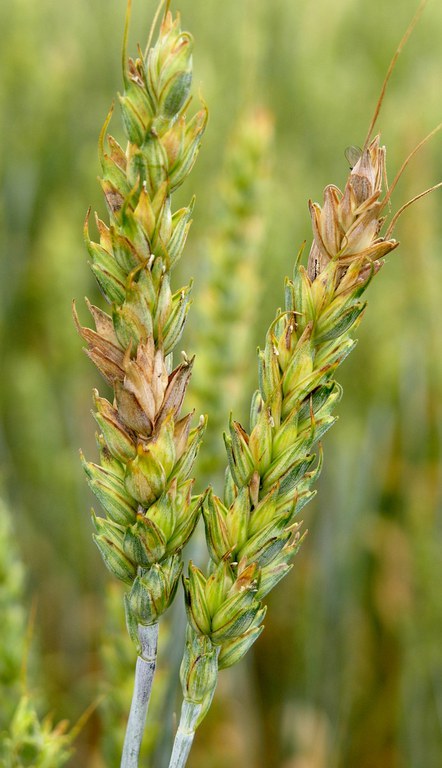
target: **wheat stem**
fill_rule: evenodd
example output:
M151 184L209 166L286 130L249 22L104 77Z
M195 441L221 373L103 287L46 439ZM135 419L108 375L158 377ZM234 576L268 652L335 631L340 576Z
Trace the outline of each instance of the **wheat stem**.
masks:
M152 687L156 664L158 633L158 623L147 626L138 625L138 634L141 648L136 664L134 690L125 738L121 763L121 768L137 768L138 760Z
M179 726L176 734L169 766L169 768L182 768L186 765L187 759L191 749L197 725L197 721L200 714L201 705L184 700L182 707Z

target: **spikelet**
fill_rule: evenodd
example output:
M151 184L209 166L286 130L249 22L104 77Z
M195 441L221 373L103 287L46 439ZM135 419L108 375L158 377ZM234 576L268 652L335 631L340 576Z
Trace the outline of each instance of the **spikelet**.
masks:
M181 551L194 529L200 510L200 500L192 497L192 467L202 436L206 420L191 428L192 414L181 416L181 407L194 363L186 357L174 369L172 361L173 350L181 336L189 306L190 284L173 293L169 274L183 251L191 221L193 202L173 213L170 196L183 182L196 160L208 115L204 107L187 122L186 118L192 75L192 36L180 30L180 20L167 11L162 22L156 44L135 60L129 59L124 72L125 89L119 100L128 143L124 150L110 134L104 143L111 112L100 135L101 183L109 215L108 224L96 217L99 242L91 241L87 215L84 232L92 270L108 306L108 312L87 302L96 329L82 327L74 310L77 329L86 343L86 352L113 390L112 402L94 392L94 415L101 433L99 437L100 465L82 460L89 484L105 510L105 517L93 516L95 540L108 570L131 587L126 597L127 623L132 636L138 645L137 626L154 624L174 598L182 568Z
M313 238L306 269L297 262L293 280L286 280L286 308L278 313L267 334L265 348L259 352L259 387L251 402L250 432L232 418L225 440L228 462L223 500L210 491L204 502L203 512L207 542L211 558L208 576L191 564L184 582L189 626L187 644L181 672L185 702L195 707L195 726L204 717L213 695L212 655L216 655L218 668L229 667L243 656L260 634L265 613L262 599L292 568L291 562L301 543L300 526L295 517L315 493L310 489L321 469L322 459L319 441L334 422L333 409L341 395L341 389L333 377L336 369L354 347L352 336L366 308L360 297L383 263L383 257L397 246L397 241L380 237L385 151L377 136L364 151L349 176L344 192L333 186L325 187L323 207L310 202ZM197 657L207 659L207 675L200 674L198 691L188 683ZM201 642L206 643L205 656L199 657Z

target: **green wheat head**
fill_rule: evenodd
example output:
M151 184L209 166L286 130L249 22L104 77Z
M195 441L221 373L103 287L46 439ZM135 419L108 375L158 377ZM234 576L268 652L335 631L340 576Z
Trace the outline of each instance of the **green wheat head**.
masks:
M184 182L195 161L208 118L205 107L187 122L192 76L192 38L166 10L156 43L124 63L124 92L119 98L127 144L124 149L107 133L111 112L100 135L101 183L108 210L108 224L96 217L99 242L91 241L87 216L84 233L93 271L109 311L88 304L96 330L77 325L88 354L114 393L109 401L94 392L95 416L99 429L100 465L83 461L89 484L105 511L103 518L93 514L96 543L109 570L130 588L125 597L127 625L143 663L155 666L153 652L146 655L140 645L140 628L153 627L174 600L183 568L183 551L202 512L209 560L206 571L190 563L183 581L188 624L181 673L184 701L170 767L184 766L195 730L210 707L220 669L233 665L243 657L262 632L268 594L290 571L302 540L299 513L315 494L314 486L322 467L321 439L336 420L334 410L343 392L334 375L355 345L354 333L366 309L364 293L398 243L390 236L401 210L394 216L385 234L381 234L391 190L384 194L385 149L373 132L377 111L362 151L355 157L344 190L327 185L322 206L310 201L312 244L304 267L302 248L294 265L293 278L285 281L285 307L277 312L258 356L258 387L252 398L248 427L231 417L224 439L227 458L224 492L221 498L209 487L201 496L193 496L193 465L203 437L205 416L192 428L192 413L182 416L181 409L194 362L184 354L182 362L174 367L173 354L186 322L191 285L175 290L170 286L173 269L184 250L194 203L173 212L172 193ZM229 303L239 280L238 262L247 246L247 206L228 220L218 253L218 280ZM234 324L222 305L218 329L209 306L205 309L207 343L217 342L218 355L228 354ZM134 732L131 720L122 765L126 768L137 765L136 749L129 745ZM208 357L211 380L203 383L209 393L221 385L217 364ZM240 192L253 187L252 180L246 176Z
M164 17L156 45L127 64L124 74L125 90L119 98L128 144L124 151L112 136L107 136L108 151L103 147L108 118L99 143L103 176L101 182L108 208L109 223L96 219L101 242L92 242L85 225L85 239L90 254L92 271L109 306L109 313L89 304L96 330L77 326L87 345L87 352L115 393L112 402L94 393L95 417L102 433L99 439L101 465L83 462L90 486L105 509L106 517L93 516L96 532L94 539L109 570L131 587L126 597L127 624L137 643L137 625L152 625L173 601L182 569L181 551L195 527L202 500L192 497L192 469L205 425L205 418L195 427L191 427L192 413L181 416L181 407L194 362L186 357L174 369L172 360L174 347L180 339L189 306L190 284L172 292L170 279L172 269L181 256L191 221L193 204L172 212L172 193L184 182L196 158L208 116L205 107L186 122L192 73L192 39L168 13Z

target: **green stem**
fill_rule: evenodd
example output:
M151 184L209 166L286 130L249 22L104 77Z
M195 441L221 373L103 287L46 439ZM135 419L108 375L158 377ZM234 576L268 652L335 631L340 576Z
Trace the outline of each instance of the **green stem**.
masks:
M121 763L121 768L138 768L138 759L145 726L146 717L151 693L156 664L158 633L158 623L146 626L139 624L138 629L141 651L136 663L134 689L125 738Z
M169 768L184 768L192 745L201 708L201 704L196 704L192 702L184 700L181 711L180 723L175 737L172 754L170 759Z

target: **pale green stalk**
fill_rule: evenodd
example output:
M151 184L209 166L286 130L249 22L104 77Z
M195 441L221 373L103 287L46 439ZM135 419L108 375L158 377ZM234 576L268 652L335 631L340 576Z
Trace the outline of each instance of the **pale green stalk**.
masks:
M130 708L133 685L133 644L128 634L121 631L123 618L122 602L123 592L117 581L107 583L104 624L101 634L99 649L104 676L103 683L103 699L100 706L102 729L102 736L100 742L101 751L106 765L118 765L121 757L128 714ZM182 656L178 651L172 611L161 623L161 639L162 653L157 659L154 684L148 710L149 727L145 734L141 747L139 759L142 764L156 763L161 743L165 735L171 729L163 727L166 721L172 723L172 717L168 713L173 711L173 704L169 705L170 689L172 685L171 673L176 666L173 659L174 655Z
M193 742L201 709L201 705L192 703L184 700L182 707L181 715L173 747L169 768L183 768L186 764Z
M138 630L140 649L136 664L134 690L123 749L121 768L138 768L138 757L140 750L151 693L156 664L158 633L158 623L147 626L139 625Z
M186 764L197 728L205 716L211 704L217 683L220 646L215 647L208 637L194 633L188 625L185 650L181 667L181 682L184 695L177 732L175 736L169 768L183 768Z
M116 581L110 581L106 586L105 606L103 626L100 632L99 645L100 658L103 675L103 698L100 709L102 728L102 736L100 742L100 748L105 765L118 765L121 757L128 714L130 707L133 685L133 644L127 633L121 631L124 620L123 597L122 585ZM145 753L143 744L142 757Z

